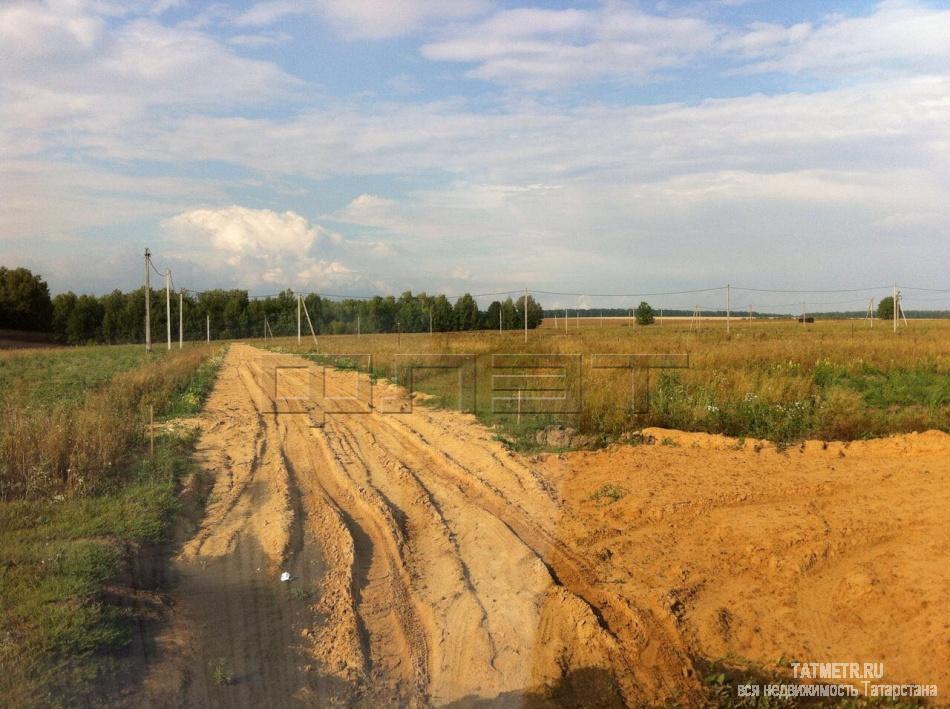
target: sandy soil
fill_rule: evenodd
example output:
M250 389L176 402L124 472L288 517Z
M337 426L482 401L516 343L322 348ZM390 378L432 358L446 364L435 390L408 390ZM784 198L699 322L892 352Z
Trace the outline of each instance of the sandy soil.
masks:
M297 399L314 386L305 370L283 370L276 389L267 385L269 371L258 349L234 344L201 420L200 456L213 485L206 514L176 559L175 614L156 640L157 654L144 689L151 703L234 706L351 703L474 705L480 702L615 706L703 700L694 659L737 656L765 666L780 656L819 660L885 661L888 678L947 683L948 653L948 437L938 433L824 450L819 444L781 453L748 441L743 450L717 437L654 431L658 444L529 459L510 453L470 416L416 407L412 413L329 413ZM330 397L352 392L355 374L326 370L325 391ZM378 386L374 401L398 396L396 389ZM620 492L613 497L594 494L607 484ZM285 569L294 576L287 584L277 579ZM223 681L213 662L234 676Z
M541 468L566 497L561 533L600 561L598 582L613 584L632 605L659 602L667 608L691 654L737 666L748 664L776 672L776 660L884 662L885 682L937 684L942 694L950 690L950 472L950 435L934 431L850 444L810 442L780 452L766 442L647 428L654 445L613 447L603 451L545 458ZM606 485L621 489L621 499L592 498Z

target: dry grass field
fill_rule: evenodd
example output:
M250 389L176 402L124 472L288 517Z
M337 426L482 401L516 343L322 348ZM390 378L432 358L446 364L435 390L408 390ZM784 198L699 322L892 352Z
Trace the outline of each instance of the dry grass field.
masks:
M625 321L599 328L599 319L591 318L588 327L561 329L543 327L529 332L526 344L520 331L396 335L320 336L317 348L307 338L299 348L294 337L267 341L267 345L289 351L372 355L372 368L382 376L395 376L398 354L477 354L477 412L482 420L500 425L522 445L531 442L536 427L553 423L569 425L594 438L613 439L645 425L762 438L785 443L810 438L851 440L926 429L950 430L950 320L915 321L893 334L888 323L859 321L822 321L804 326L788 321L733 321L728 335L723 321L704 321L701 331L691 330L689 321L633 328ZM582 405L578 414L553 417L524 416L520 427L511 417L491 414L492 382L491 353L524 353L583 354ZM633 372L590 370L590 355L604 353L645 354L688 353L689 367L684 369L653 369L649 376L650 400L646 414L631 413ZM415 377L416 387L456 406L454 375L431 371ZM361 364L366 360L354 358L349 364Z

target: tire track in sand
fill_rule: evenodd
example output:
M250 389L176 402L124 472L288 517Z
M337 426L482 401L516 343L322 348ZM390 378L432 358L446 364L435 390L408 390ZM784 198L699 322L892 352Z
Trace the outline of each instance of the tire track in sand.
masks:
M579 693L595 691L609 703L612 695L628 704L696 698L695 679L685 676L691 665L675 629L659 610L633 608L594 582L590 566L557 537L558 495L538 472L491 441L486 431L461 414L418 410L407 416L385 416L378 413L330 415L324 428L312 429L305 414L277 416L286 432L285 455L294 469L306 464L310 475L296 472L302 488L312 487L315 493L304 498L316 520L331 511L341 523L313 530L325 548L349 549L327 575L347 579L350 593L337 579L332 602L324 604L329 626L355 612L367 694L443 702L466 698L496 698L559 682L591 667L605 670L612 678L598 686L576 687ZM343 374L327 369L327 391L345 391ZM343 641L342 656L360 654ZM326 662L334 662L333 652L315 651ZM242 357L252 357L254 351L246 347Z

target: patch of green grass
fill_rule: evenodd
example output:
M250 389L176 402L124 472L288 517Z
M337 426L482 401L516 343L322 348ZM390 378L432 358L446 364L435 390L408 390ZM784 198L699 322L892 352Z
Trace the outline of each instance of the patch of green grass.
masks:
M303 601L309 600L313 595L312 590L302 587L296 586L291 588L288 595L292 600Z
M604 485L590 495L588 499L597 502L604 502L607 504L612 504L620 500L629 492L624 488L617 485L608 483Z
M209 662L209 669L211 674L211 678L214 684L218 686L226 686L234 683L234 676L227 662L224 658L218 658Z
M227 352L227 348L221 348L215 354L204 361L198 368L187 384L162 412L162 417L167 419L178 418L197 414L201 409L214 384L219 369Z
M114 674L122 666L115 652L129 645L134 619L130 609L113 604L105 590L109 585L125 585L128 556L142 547L166 542L179 505L176 493L179 479L193 468L194 433L164 432L156 438L155 455L149 459L141 448L129 451L128 462L92 495L62 495L0 502L0 667L0 705L23 706L83 703L100 677ZM210 390L220 358L203 363L182 391L195 397L174 403L169 410L191 414Z
M103 594L104 584L121 581L126 545L161 542L166 537L177 506L176 481L190 466L194 437L165 435L156 440L156 458L143 460L129 472L129 483L97 496L37 501L15 501L0 504L0 657L0 664L11 669L0 677L0 696L22 696L25 703L55 703L59 693L85 692L94 679L113 665L110 653L126 646L131 638L132 618L129 611L109 604Z
M938 407L950 405L950 376L939 371L936 365L927 365L914 368L897 368L885 371L865 366L855 373L842 366L836 366L821 362L815 369L815 383L820 388L844 387L858 392L867 406L878 408L917 405L929 407Z
M0 391L9 392L16 391L17 398L33 405L42 406L57 402L81 400L87 391L111 380L116 374L136 368L163 355L161 350L149 356L139 344L118 346L98 346L44 350L38 353L30 352L7 353L0 357Z

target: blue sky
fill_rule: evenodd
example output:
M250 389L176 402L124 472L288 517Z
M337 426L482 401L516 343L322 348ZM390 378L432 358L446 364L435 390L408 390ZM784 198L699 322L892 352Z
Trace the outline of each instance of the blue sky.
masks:
M236 285L260 294L283 288L351 294L398 293L408 288L459 293L527 288L578 293L631 293L696 289L726 283L777 289L854 288L892 283L947 288L950 245L950 5L936 2L778 2L723 0L636 2L493 2L489 0L272 0L236 2L75 0L9 1L0 5L0 263L29 266L46 276L52 289L97 292L138 286L144 246L176 271L176 282L196 289ZM563 306L624 304L608 297L547 296L544 304ZM908 306L949 306L923 291L908 294ZM755 307L784 304L789 296L755 295ZM669 296L667 307L694 305L695 296Z

